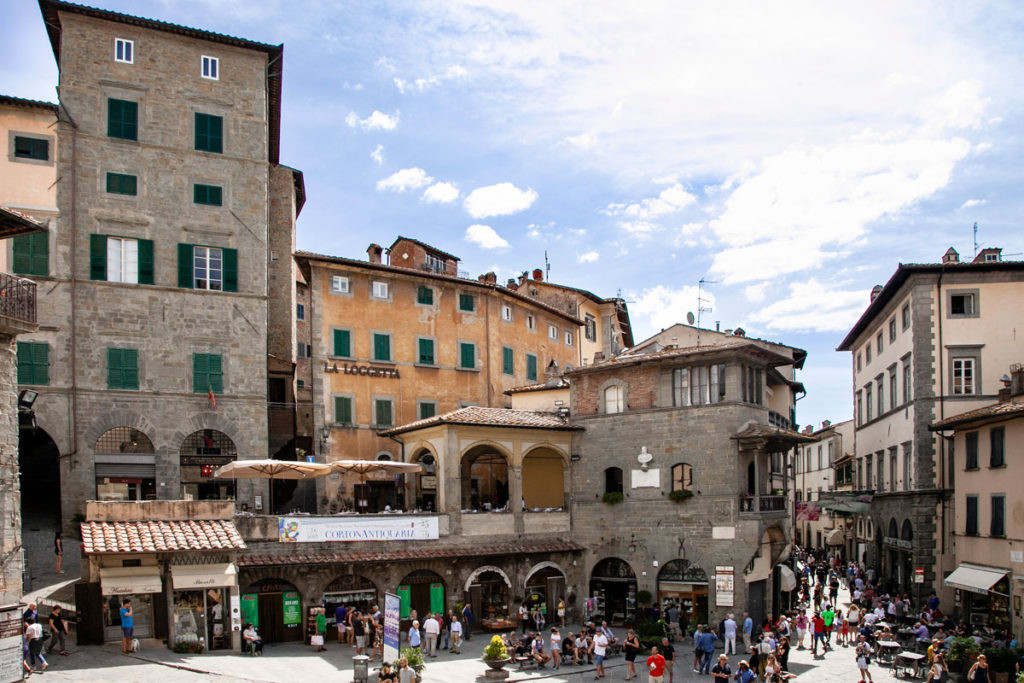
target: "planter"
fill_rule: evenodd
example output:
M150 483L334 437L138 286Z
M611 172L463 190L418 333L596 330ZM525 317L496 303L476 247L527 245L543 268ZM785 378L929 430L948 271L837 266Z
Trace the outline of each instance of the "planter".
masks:
M502 680L508 678L509 673L502 668L512 660L511 656L503 659L483 659L484 663L490 668L485 673L485 678L491 680Z

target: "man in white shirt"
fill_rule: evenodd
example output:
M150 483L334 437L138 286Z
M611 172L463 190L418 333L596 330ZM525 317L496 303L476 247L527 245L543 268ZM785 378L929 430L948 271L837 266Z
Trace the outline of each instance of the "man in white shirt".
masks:
M595 666L596 664L595 678L605 678L605 671L603 665L609 642L602 629L598 631L594 637L592 646L595 657Z
M428 614L426 619L423 624L425 645L426 645L426 656L432 657L436 657L436 649L438 638L440 634L440 625L433 614Z
M736 644L737 624L734 619L734 615L730 613L724 622L724 629L725 651L725 655L736 655Z
M450 652L457 654L461 654L462 626L461 621L457 619L452 619L450 626Z

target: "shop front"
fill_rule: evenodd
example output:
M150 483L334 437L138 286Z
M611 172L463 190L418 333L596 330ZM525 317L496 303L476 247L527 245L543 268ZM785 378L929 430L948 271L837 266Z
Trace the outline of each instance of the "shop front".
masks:
M957 605L960 610L960 617L976 628L985 627L1009 631L1011 629L1010 592L1009 569L998 568L962 563L944 580L944 584L957 589Z
M511 583L505 572L496 567L484 567L473 572L468 579L466 589L470 606L474 613L480 621L482 627L487 630L501 630L514 627L510 619L511 611L510 595Z
M172 582L172 650L197 653L207 650L234 649L233 633L239 630L241 625L238 617L232 622L231 597L237 595L236 566L232 563L204 565L172 565L170 569Z
M666 614L668 609L674 605L678 607L681 621L692 626L698 623L708 623L708 592L709 580L707 574L700 566L691 564L686 559L676 559L666 563L659 572L657 581L658 603L662 614Z
M376 585L369 579L363 576L354 574L347 574L334 579L324 590L321 603L326 607L328 621L333 621L335 609L340 605L344 605L349 608L353 607L363 613L370 611L372 607L382 605Z
M396 591L400 601L400 619L405 620L411 620L412 611L421 622L427 613L443 613L446 605L445 592L445 584L440 575L428 570L418 570L406 575L398 585ZM403 621L402 628L407 629L409 622Z
M256 628L265 643L299 641L303 639L301 596L297 588L289 582L274 578L269 578L250 584L241 594L241 623L251 622Z
M891 519L888 528L888 534L882 538L882 576L887 577L891 585L886 587L892 591L909 592L913 589L912 582L914 574L913 545L913 534L910 520L904 520L902 527L902 534L895 519Z
M527 606L531 611L539 606L548 623L555 623L556 608L559 599L565 599L565 575L560 569L552 565L548 565L537 569L528 576L525 587L525 595Z
M106 432L99 437L94 446L94 471L96 486L96 499L103 501L132 501L151 500L156 498L156 479L155 450L151 441L145 433L128 427L117 427Z
M606 620L610 623L620 624L625 623L635 623L637 583L635 574L628 562L615 557L609 557L598 562L592 571L590 585L590 600L588 600L588 615L597 621Z
M102 597L103 625L103 642L120 642L122 638L122 620L120 610L126 600L131 600L132 621L135 638L144 639L154 637L155 610L154 606L162 598L163 588L159 566L154 566L104 567L100 569L100 590Z

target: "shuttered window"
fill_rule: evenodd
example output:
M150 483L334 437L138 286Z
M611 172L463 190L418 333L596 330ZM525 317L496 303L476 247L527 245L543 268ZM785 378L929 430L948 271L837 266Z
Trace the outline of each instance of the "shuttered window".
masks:
M334 423L348 425L353 424L353 398L346 396L336 396L334 399Z
M526 355L526 369L527 379L531 381L536 381L538 378L538 363L537 356L528 352Z
M393 426L393 403L391 399L374 399L374 424L377 426Z
M14 154L15 158L21 158L45 161L49 159L49 141L46 139L42 139L19 136L15 136L14 141Z
M417 289L417 304L432 305L433 303L433 289L426 286L419 286Z
M514 351L511 347L502 347L502 368L503 374L514 375Z
M211 391L216 394L223 394L223 373L222 356L219 354L193 353L193 393L207 393Z
M418 341L418 363L423 364L431 365L435 364L434 341L433 339L420 338Z
M108 137L130 140L138 140L138 102L108 98Z
M219 153L223 152L223 117L196 112L195 117L195 150Z
M222 206L222 188L219 186L200 184L194 184L194 203L203 205L218 206Z
M238 252L234 249L209 247L180 243L178 247L178 286L193 289L222 290L228 292L238 292Z
M95 234L90 236L90 279L99 281L122 282L136 284L154 284L154 245L152 240L140 240Z
M333 332L332 355L339 357L351 357L351 332L347 330L334 329Z
M133 175L117 173L106 173L106 193L128 195L133 196L137 195L137 177Z
M460 367L466 369L475 369L476 365L475 354L475 344L466 342L460 343Z
M17 342L17 376L19 384L42 385L49 385L49 345L44 342Z
M48 256L49 236L46 231L13 237L12 244L13 262L12 267L15 274L43 276L48 276Z
M391 361L391 338L390 334L382 333L373 333L373 360L378 361Z
M139 386L138 359L138 349L107 348L107 385L109 389L138 390Z

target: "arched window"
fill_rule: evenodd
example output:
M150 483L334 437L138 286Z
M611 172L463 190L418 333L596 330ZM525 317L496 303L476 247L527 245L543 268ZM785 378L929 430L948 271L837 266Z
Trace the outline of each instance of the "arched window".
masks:
M913 531L911 522L908 520L904 520L901 531L901 540L908 541L913 541Z
M624 408L624 391L622 386L618 385L613 385L604 389L604 412L610 414L623 412Z
M112 428L100 436L95 445L95 461L96 495L99 500L110 501L147 500L156 498L155 448L147 435L138 430L126 426Z
M896 539L899 538L899 528L896 521L893 517L890 521L888 529L888 535L892 538Z
M375 459L378 461L392 461L393 459L392 455L385 451L377 454Z
M605 470L605 493L623 493L623 474L621 469L617 467L610 467Z
M672 491L693 491L693 473L691 465L684 463L680 463L672 466L671 470L672 478Z
M481 446L470 451L463 457L461 469L462 481L462 509L494 511L508 509L509 479L508 463L503 455L485 446Z

